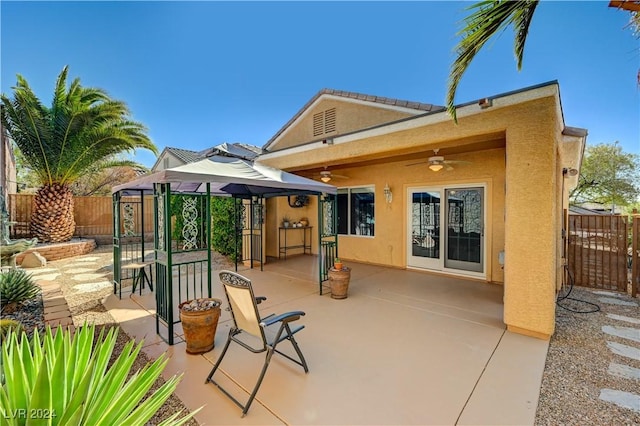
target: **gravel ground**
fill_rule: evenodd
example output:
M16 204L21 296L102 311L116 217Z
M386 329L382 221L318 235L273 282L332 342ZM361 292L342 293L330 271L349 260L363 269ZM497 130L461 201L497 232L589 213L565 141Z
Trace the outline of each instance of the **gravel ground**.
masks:
M608 334L603 331L603 327L622 327L636 329L630 333L640 339L640 325L613 318L607 315L619 315L640 320L639 300L619 293L607 295L595 290L575 287L569 297L597 304L600 308L600 312L590 313L574 313L561 308L557 308L556 321L556 331L551 339L544 372L536 418L536 425L640 425L640 406L635 410L620 407L612 403L599 400L601 389L610 389L640 394L640 381L616 376L608 372L611 363L625 365L636 369L640 368L640 360L615 354L608 346L607 342L623 344L640 350L640 342ZM576 310L589 310L593 307L584 303L566 300L560 304ZM606 302L609 298L634 305L621 305Z
M602 327L631 327L637 331L635 335L640 339L640 324L629 323L608 315L616 315L640 319L639 301L623 294L602 294L591 289L574 288L571 294L572 298L597 304L601 310L594 313L575 313L562 308L557 308L556 331L550 342L535 421L535 425L640 425L640 408L636 411L600 400L601 389L610 389L640 394L640 381L614 375L608 372L612 362L640 370L640 360L615 354L609 347L607 341L634 347L640 351L640 343L605 333ZM77 257L51 262L47 266L64 272L54 280L60 283L76 325L85 321L98 324L113 325L114 320L100 302L111 292L112 255L111 246L99 248L82 258L92 258L92 272L104 275L103 285L93 291L78 291L77 272L89 272L78 268ZM161 420L178 411L186 411L185 407L177 397L172 396L148 424L158 424ZM39 323L37 311L43 307L41 301L35 300L21 313L16 313L18 319L34 325ZM571 300L565 300L560 304L574 310L589 310L593 306ZM131 339L120 329L115 353ZM224 257L215 254L213 261L217 268L231 266ZM142 352L134 365L134 370L141 368L150 360ZM635 304L627 305L607 303L607 298ZM154 388L159 387L163 381L159 379ZM197 425L194 419L188 425Z

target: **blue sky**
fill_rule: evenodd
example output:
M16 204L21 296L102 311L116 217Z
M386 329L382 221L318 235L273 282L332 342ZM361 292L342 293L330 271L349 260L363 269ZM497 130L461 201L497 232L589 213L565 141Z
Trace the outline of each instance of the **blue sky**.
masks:
M444 105L447 79L458 32L470 2L23 2L1 1L1 91L9 95L18 73L24 76L44 103L50 103L55 79L65 64L70 66L70 78L80 77L83 85L99 87L128 104L135 119L144 123L159 149L169 146L198 150L224 142L241 142L262 146L320 89L329 88ZM625 151L640 153L640 103L636 77L640 64L640 44L628 28L629 13L607 7L608 1L576 2L541 2L531 25L522 71L517 72L513 53L511 28L489 43L469 68L459 87L455 103L463 103L553 80L559 81L566 125L589 129L588 144L619 142ZM134 157L149 167L156 161L152 153L140 151Z

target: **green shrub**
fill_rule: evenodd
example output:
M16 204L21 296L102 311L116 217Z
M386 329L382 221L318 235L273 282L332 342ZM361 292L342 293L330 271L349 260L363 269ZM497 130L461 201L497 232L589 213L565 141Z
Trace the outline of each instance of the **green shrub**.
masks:
M67 425L144 425L157 411L174 391L181 377L174 376L142 401L169 361L164 353L155 361L129 377L130 370L142 347L142 342L136 346L133 340L127 343L120 354L109 367L109 362L116 343L117 328L110 328L105 337L103 328L95 344L95 326L84 325L73 333L59 328L54 335L48 326L42 341L38 333L34 333L33 341L29 342L27 335L22 332L20 340L14 331L10 332L2 349L2 363L4 370L4 378L0 391L0 415L8 426L31 424ZM160 425L181 425L192 417L195 412L178 420L179 412L164 421Z
M13 268L0 274L0 309L4 309L8 306L14 307L18 304L34 297L39 293L40 289L38 285L34 281L30 274L27 274L23 269Z
M230 256L232 261L235 261L239 253L241 253L241 239L238 240L238 247L236 252L236 224L234 218L236 214L235 206L236 200L232 198L220 197L212 197L211 202L212 230L212 239L211 237L212 248L219 253L226 256ZM239 223L240 228L243 225Z

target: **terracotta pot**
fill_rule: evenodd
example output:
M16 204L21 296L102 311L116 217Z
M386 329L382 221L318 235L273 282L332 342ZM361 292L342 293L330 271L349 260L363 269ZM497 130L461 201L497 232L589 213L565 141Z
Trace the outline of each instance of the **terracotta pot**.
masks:
M209 351L213 349L218 321L221 313L221 299L210 298L205 300L213 300L218 302L218 306L211 309L199 311L187 311L182 309L184 305L191 303L191 300L183 302L179 305L180 318L184 332L185 340L187 345L186 352L190 354L201 354Z
M341 262L335 262L334 265L334 269L339 270L343 269L343 263Z
M350 279L350 275L351 269L346 267L339 270L334 268L329 270L328 275L330 284L331 292L331 297L335 299L343 299L347 298L348 292L348 288Z

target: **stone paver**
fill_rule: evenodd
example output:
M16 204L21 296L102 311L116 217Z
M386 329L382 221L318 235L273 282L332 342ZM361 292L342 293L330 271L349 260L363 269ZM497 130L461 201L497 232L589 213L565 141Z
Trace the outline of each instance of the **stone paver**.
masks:
M602 329L603 332L613 336L615 336L626 339L636 342L640 343L640 329L635 328L631 327L609 326L603 326Z
M608 373L617 376L635 380L640 380L640 369L625 365L615 363L611 363L608 369Z
M614 389L605 388L600 391L599 399L605 401L610 402L620 407L628 409L640 413L640 395L630 392ZM604 325L601 330L606 334L628 340L636 343L640 343L640 328L636 327ZM631 380L640 380L640 369L628 365L611 362L608 368L608 374L619 377ZM632 359L640 360L640 349L636 347L613 342L607 341L608 348L614 353ZM640 324L640 319L626 316L607 314L608 318L625 323L625 325L632 324L636 325ZM637 306L636 302L629 302L613 298L609 299L605 298L610 303L626 306Z
M68 326L73 326L73 320L66 300L58 283L47 280L38 280L37 283L41 287L43 300L45 324L53 328L59 326L67 327Z
M610 304L624 306L638 306L638 304L634 302L622 300L614 298L603 297L598 299L600 302Z
M622 391L610 389L602 389L600 395L600 399L609 402L611 402L621 407L629 409L636 412L640 412L640 396L629 392Z

